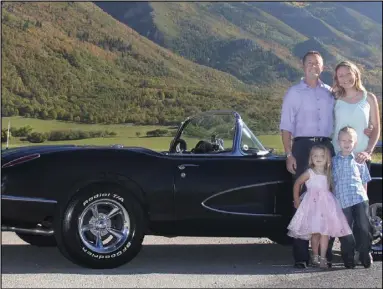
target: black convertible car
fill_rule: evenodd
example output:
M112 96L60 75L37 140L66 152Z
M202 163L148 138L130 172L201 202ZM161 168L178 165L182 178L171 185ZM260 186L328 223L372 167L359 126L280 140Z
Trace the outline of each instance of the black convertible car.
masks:
M120 145L107 147L69 145L21 147L2 151L2 177L1 188L2 210L2 231L12 231L29 244L40 246L57 246L66 258L82 266L94 268L114 268L131 260L139 253L145 235L178 236L221 236L244 237L267 237L278 243L288 244L290 240L286 235L286 228L292 216L292 178L285 167L285 158L274 154L263 146L237 113L233 111L212 111L189 118L181 124L167 151L159 152L140 147L124 147ZM381 226L382 178L382 164L373 163L371 171L373 179L368 189L374 222L377 227Z

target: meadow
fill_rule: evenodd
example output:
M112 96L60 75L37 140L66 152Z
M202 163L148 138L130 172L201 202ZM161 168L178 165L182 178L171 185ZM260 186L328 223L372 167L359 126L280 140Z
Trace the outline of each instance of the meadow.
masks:
M146 132L157 129L166 129L171 132L175 128L164 126L148 126L124 124L113 124L109 125L97 124L83 124L54 120L44 120L32 118L16 117L2 117L2 129L7 128L9 120L12 128L18 128L29 125L33 128L33 132L49 132L53 130L79 130L88 131L107 130L117 132L117 137L91 138L79 140L57 141L45 141L40 145L68 144L83 145L104 145L109 146L115 144L120 144L126 146L139 146L144 147L158 151L164 151L168 150L172 137L147 137ZM266 148L274 148L277 154L283 154L283 147L280 134L270 135L258 135L255 131L254 133ZM23 141L17 137L11 137L9 144L9 148L23 146L37 145L27 141ZM382 153L373 154L373 161L382 163ZM2 143L2 149L5 149L6 143Z

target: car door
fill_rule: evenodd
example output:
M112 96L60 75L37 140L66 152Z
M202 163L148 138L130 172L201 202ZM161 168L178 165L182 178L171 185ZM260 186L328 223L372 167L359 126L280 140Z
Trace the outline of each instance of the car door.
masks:
M185 123L176 136L173 145L170 149L172 155L174 171L174 187L175 217L181 224L180 228L186 228L185 232L195 235L200 232L206 236L209 231L213 235L223 235L230 225L230 235L233 235L233 228L241 230L247 235L252 224L274 218L282 213L285 199L283 192L283 186L285 186L285 160L275 158L265 158L269 153L242 120L237 113L227 112L205 113L191 119ZM174 149L175 144L181 140L185 144L178 150ZM254 225L254 231L260 226Z
M261 220L278 216L280 212L277 202L277 194L282 191L285 186L283 176L278 172L283 172L283 168L278 170L282 163L265 158L254 156L194 156L185 157L177 163L175 170L174 183L176 218L180 221L193 221L213 227L224 224L224 221L243 222L253 222L257 219Z

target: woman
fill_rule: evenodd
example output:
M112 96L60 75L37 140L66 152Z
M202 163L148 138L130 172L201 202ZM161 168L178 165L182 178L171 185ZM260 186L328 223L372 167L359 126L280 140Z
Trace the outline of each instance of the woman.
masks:
M342 127L349 126L353 127L357 131L358 141L354 153L357 161L360 163L367 161L368 167L370 164L370 159L379 138L381 124L379 116L379 109L377 99L375 95L365 89L362 83L360 71L356 65L347 61L343 61L337 65L335 70L333 90L335 95L336 100L334 109L335 125L334 136L338 135L339 131ZM340 149L335 136L333 142L335 152L338 153ZM372 131L366 135L365 130L372 124Z
M335 127L333 136L337 136L341 128L346 126L350 126L356 130L358 140L354 150L354 154L357 162L361 163L366 162L369 170L371 162L371 156L378 141L381 127L378 104L376 96L365 89L362 83L360 71L356 65L347 61L343 61L337 65L335 69L333 91L335 95L334 121ZM359 264L359 255L360 239L357 233L357 226L354 224L353 229L356 243L355 262ZM336 155L340 150L339 145L337 141L338 137L333 137L333 142L334 148Z

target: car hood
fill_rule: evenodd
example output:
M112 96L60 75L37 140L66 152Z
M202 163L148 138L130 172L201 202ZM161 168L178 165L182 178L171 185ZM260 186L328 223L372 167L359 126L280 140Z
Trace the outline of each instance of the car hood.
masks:
M33 154L39 153L39 154L58 151L69 150L77 149L77 146L73 145L51 145L53 146L45 145L39 145L35 146L27 146L11 148L2 150L1 155L2 162L7 162L14 159L28 155Z
M75 145L38 145L34 146L27 146L11 148L7 149L3 149L1 155L2 164L13 160L21 157L33 154L43 154L59 152L67 151L82 150L96 149L101 150L127 150L149 154L159 154L159 153L149 149L142 147L133 147L113 146L109 146Z

